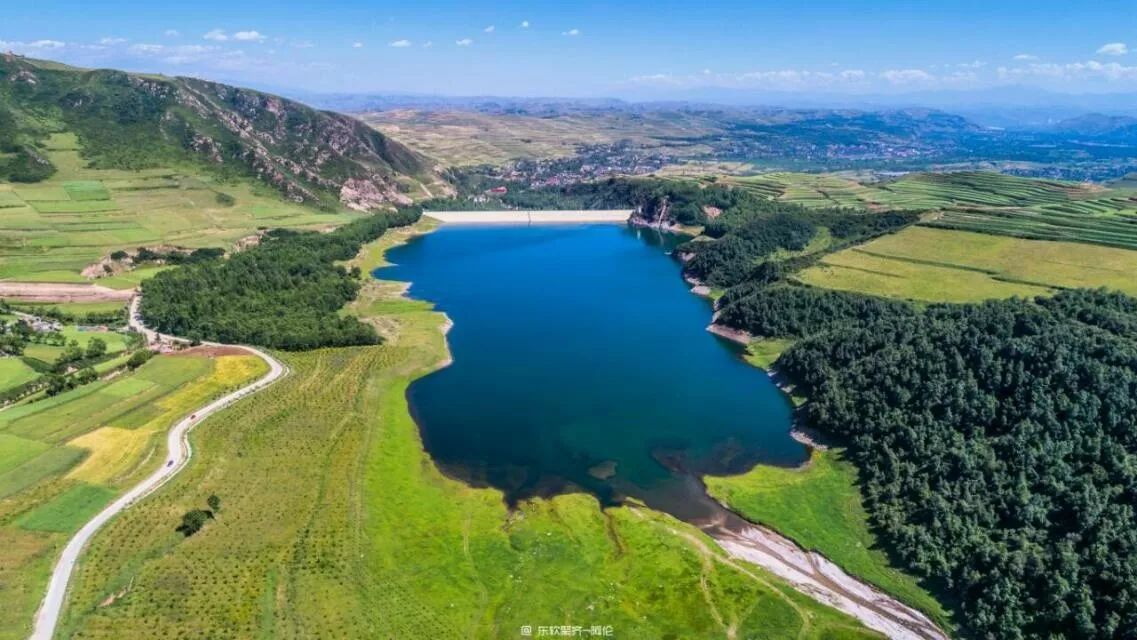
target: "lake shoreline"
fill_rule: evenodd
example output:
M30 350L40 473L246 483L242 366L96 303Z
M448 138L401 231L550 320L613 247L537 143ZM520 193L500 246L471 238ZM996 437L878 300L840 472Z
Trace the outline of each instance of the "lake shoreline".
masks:
M725 506L707 491L700 476L693 480L701 486L703 499L713 503L720 509L720 514L702 522L686 521L689 525L701 530L713 539L730 557L772 572L798 591L854 617L867 626L895 637L911 640L946 639L933 625L929 628L920 615L876 589L848 575L818 553L804 549L791 539L758 524L752 523ZM445 471L448 466L435 458L423 443L423 428L408 398L407 408L419 432L420 447L426 456L442 474L471 486L478 486ZM437 326L444 337L443 348L446 356L423 376L435 373L453 362L452 348L445 337L455 324L446 313L438 312L443 317ZM373 274L377 282L406 282L397 295L415 301L409 294L410 282L401 280L381 280ZM399 243L386 247L382 253L383 261L390 264L386 257L386 251L425 233L418 232L399 239ZM774 373L767 371L768 376L784 395L788 395L787 389ZM628 498L621 502L625 508L637 508L637 500ZM694 534L676 531L676 535L694 541ZM667 513L659 509L643 506L653 512ZM519 513L519 505L511 505L510 509ZM496 490L505 500L507 493ZM525 500L546 499L539 496ZM791 437L799 441L791 429ZM606 510L602 503L597 506Z

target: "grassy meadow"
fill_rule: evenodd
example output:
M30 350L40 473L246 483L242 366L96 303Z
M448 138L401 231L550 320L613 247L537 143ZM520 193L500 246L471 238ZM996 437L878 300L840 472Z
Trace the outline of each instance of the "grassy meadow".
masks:
M203 423L191 436L197 455L185 470L153 496L120 516L95 538L79 566L60 636L78 638L182 637L513 637L523 625L612 625L618 638L682 637L877 638L850 619L796 592L760 569L731 562L694 528L642 508L599 509L595 499L580 494L524 503L511 514L498 491L475 488L444 476L427 457L406 404L406 386L447 358L442 317L423 303L405 300L397 284L369 282L353 310L384 315L374 319L389 338L384 345L283 354L292 375ZM223 501L216 518L190 539L174 531L183 512L201 505L211 493ZM378 263L385 240L365 249L358 264L367 269Z
M53 562L71 534L121 493L163 463L164 435L172 423L228 390L263 374L268 368L260 359L250 356L205 357L188 355L157 356L134 372L89 384L50 398L18 404L0 412L0 600L7 604L0 612L0 638L24 638L30 630L33 615L42 597Z
M59 172L44 182L32 184L0 183L0 279L21 281L88 282L79 272L114 250L169 244L194 248L211 246L230 247L235 241L263 227L318 228L342 223L352 217L346 213L328 213L282 200L276 192L244 182L225 183L176 167L135 171L90 169L80 155L80 145L73 134L56 134L49 140L47 153ZM130 288L155 271L144 269L98 280L100 284L116 288ZM222 204L219 193L233 197L233 205Z
M820 287L930 302L969 302L992 298L1046 294L1058 288L1102 286L1137 295L1137 251L1080 243L1035 240L917 226L824 257L820 263L794 276L804 283Z

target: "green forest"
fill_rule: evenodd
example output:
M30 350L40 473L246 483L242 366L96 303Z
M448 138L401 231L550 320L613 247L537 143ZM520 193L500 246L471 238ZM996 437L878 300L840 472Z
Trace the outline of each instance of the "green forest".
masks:
M267 233L259 245L225 259L216 258L191 262L161 273L143 283L142 313L148 324L163 332L195 339L299 350L330 346L376 344L381 340L373 328L353 317L339 316L338 311L358 294L360 273L351 273L335 263L353 258L363 244L381 236L390 227L406 226L418 220L422 210L411 207L388 214L377 214L361 218L328 233L275 230Z

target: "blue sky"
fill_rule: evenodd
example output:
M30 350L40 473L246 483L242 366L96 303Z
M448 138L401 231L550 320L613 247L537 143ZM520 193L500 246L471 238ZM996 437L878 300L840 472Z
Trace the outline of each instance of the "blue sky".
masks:
M496 2L431 0L393 3L346 0L311 2L189 0L176 4L119 0L37 0L6 3L0 23L0 49L84 65L207 77L225 81L312 91L421 93L459 95L680 97L691 92L725 90L859 94L986 88L1005 85L1023 85L1070 93L1137 91L1137 2L1006 1L966 2L772 2L750 1Z

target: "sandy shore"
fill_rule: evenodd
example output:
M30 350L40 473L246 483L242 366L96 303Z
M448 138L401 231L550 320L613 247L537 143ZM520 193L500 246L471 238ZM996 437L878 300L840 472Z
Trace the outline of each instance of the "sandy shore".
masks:
M803 549L788 539L767 528L749 524L737 529L715 526L704 529L730 557L760 566L793 585L796 589L857 619L870 628L897 640L948 640L948 636L923 614L849 575L823 556Z

